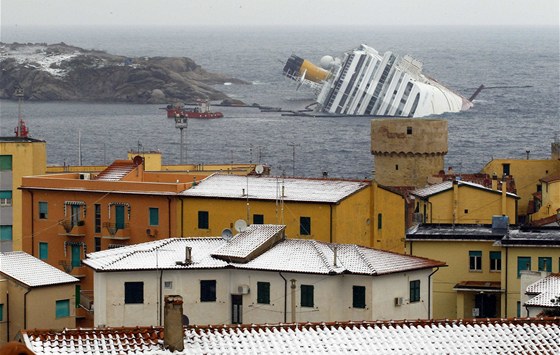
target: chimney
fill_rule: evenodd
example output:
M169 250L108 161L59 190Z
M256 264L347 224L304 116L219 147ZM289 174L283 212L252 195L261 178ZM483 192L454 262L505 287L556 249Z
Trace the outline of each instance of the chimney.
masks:
M192 262L192 248L188 246L186 246L185 251L185 264L190 265Z
M335 244L333 252L334 256L333 266L336 267L337 267L337 247Z
M184 351L184 333L182 321L183 311L183 300L181 296L177 295L169 295L165 297L164 320L164 347L172 352L177 351Z
M491 186L492 190L498 190L498 185L497 174L495 173L493 173L492 178L492 184Z

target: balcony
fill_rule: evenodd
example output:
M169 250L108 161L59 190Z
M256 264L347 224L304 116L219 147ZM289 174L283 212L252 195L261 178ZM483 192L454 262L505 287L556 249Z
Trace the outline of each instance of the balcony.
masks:
M76 223L69 219L63 219L58 222L59 226L59 231L58 235L62 236L75 237L85 237L87 229L84 220L78 220Z
M79 300L79 306L89 312L93 312L93 306L94 302L93 291L91 290L82 290L80 291Z
M126 240L130 239L130 228L129 223L122 223L118 224L110 222L103 223L103 227L107 230L109 235L103 236L104 239L122 240Z

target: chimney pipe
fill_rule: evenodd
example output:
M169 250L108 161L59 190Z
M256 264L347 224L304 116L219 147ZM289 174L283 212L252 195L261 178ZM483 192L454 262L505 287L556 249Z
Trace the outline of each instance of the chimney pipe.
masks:
M164 322L164 347L172 351L184 351L184 333L182 321L183 309L183 300L181 296L177 295L169 295L165 297Z
M336 267L337 267L337 246L334 246L333 255L334 253L334 259L333 266Z
M186 246L185 251L185 263L186 265L190 265L192 262L192 248L188 246Z

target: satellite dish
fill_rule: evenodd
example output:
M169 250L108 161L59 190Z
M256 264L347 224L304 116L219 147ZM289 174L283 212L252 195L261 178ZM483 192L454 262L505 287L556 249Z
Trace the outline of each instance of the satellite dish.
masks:
M133 163L137 166L141 165L143 163L143 159L140 155L136 155L133 159Z
M264 172L264 168L263 165L260 164L255 167L255 172L259 175L260 175Z
M237 232L242 232L246 230L247 226L246 220L240 219L234 223L234 227Z
M221 235L222 239L226 241L230 241L233 237L233 233L232 232L229 228L225 228L222 232Z

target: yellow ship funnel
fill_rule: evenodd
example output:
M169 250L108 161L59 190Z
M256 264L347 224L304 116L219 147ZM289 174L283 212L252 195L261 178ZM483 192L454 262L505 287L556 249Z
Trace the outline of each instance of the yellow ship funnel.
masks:
M314 64L309 61L293 55L287 60L283 70L283 75L293 80L298 80L305 79L313 82L320 83L327 79L330 74L330 72Z

